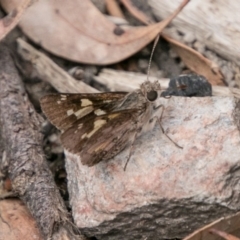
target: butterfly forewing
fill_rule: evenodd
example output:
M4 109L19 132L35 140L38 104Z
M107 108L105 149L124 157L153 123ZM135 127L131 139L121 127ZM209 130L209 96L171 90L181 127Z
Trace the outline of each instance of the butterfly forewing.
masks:
M115 92L113 93L106 93L84 94L54 94L48 95L42 98L40 102L41 103L41 107L45 115L47 116L51 123L55 125L60 130L64 131L73 125L77 120L82 118L96 111L95 115L103 113L108 111L111 109L115 102L124 97L127 93L119 92Z
M41 106L43 111L50 121L52 123L62 131L61 140L64 148L75 154L80 155L82 163L86 165L91 166L103 160L107 160L111 158L121 151L131 140L132 133L136 131L136 120L141 111L138 109L127 109L114 112L114 108L122 103L122 101L126 95L126 93L118 92L112 93L86 94L52 94L42 98L41 101Z

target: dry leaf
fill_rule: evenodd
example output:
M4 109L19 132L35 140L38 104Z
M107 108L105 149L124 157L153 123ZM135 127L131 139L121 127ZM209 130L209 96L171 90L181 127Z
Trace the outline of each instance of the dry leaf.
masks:
M223 82L224 77L221 71L217 65L211 61L195 50L180 42L171 38L164 34L161 34L167 41L171 43L173 48L177 53L188 68L196 73L204 76L212 85L216 85L225 86ZM121 0L121 1L134 17L135 17L140 21L145 24L150 24L151 20L141 11L132 5L130 0Z
M223 82L224 77L219 68L216 64L211 61L195 50L189 47L184 44L169 37L164 34L165 35L162 35L167 41L171 43L174 50L180 57L189 69L199 74L204 76L212 85L220 85L224 86L225 85Z
M14 8L13 6L12 10L8 13L8 15L0 20L0 40L4 38L18 23L20 20L23 14L32 1L33 0L23 0L20 5Z
M89 0L68 0L70 1L62 0L54 1L42 0L30 7L22 19L20 25L22 29L34 42L38 43L47 50L59 56L75 61L87 63L103 65L118 62L130 56L138 51L154 39L173 18L178 14L188 1L186 0L181 5L170 17L159 23L145 27L136 27L125 30L113 24L102 15ZM19 2L16 0L5 0L8 4L3 5L9 10L9 6L9 2Z

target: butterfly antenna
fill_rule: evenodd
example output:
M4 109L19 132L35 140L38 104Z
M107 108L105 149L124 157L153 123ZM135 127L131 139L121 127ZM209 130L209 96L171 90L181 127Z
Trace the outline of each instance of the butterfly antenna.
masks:
M160 35L159 33L155 39L153 47L151 53L149 62L148 66L147 75L147 82L149 78L150 69L153 55L154 52L157 44L159 40L160 36Z

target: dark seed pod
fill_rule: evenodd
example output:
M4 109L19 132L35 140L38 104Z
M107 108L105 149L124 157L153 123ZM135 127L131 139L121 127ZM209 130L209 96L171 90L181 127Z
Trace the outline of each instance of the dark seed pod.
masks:
M200 75L194 74L184 74L186 75L181 75L177 77L170 79L169 86L166 90L166 91L162 92L161 96L163 97L172 96L178 96L193 97L197 97L212 96L212 87L210 83L208 82L206 78Z

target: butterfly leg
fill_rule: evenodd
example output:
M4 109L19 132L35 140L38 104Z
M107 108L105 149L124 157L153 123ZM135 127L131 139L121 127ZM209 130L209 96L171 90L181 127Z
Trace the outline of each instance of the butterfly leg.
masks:
M124 166L124 171L126 171L126 168L131 157L133 150L133 146L136 139L137 138L138 130L136 129L134 133L133 140L132 140L130 149L128 158Z
M156 108L162 108L162 111L160 117L154 116L156 117L162 132L172 143L174 143L175 146L182 149L184 148L180 146L168 136L165 132L164 128L162 126L161 122L163 114L163 113L165 109L164 105L160 105Z

